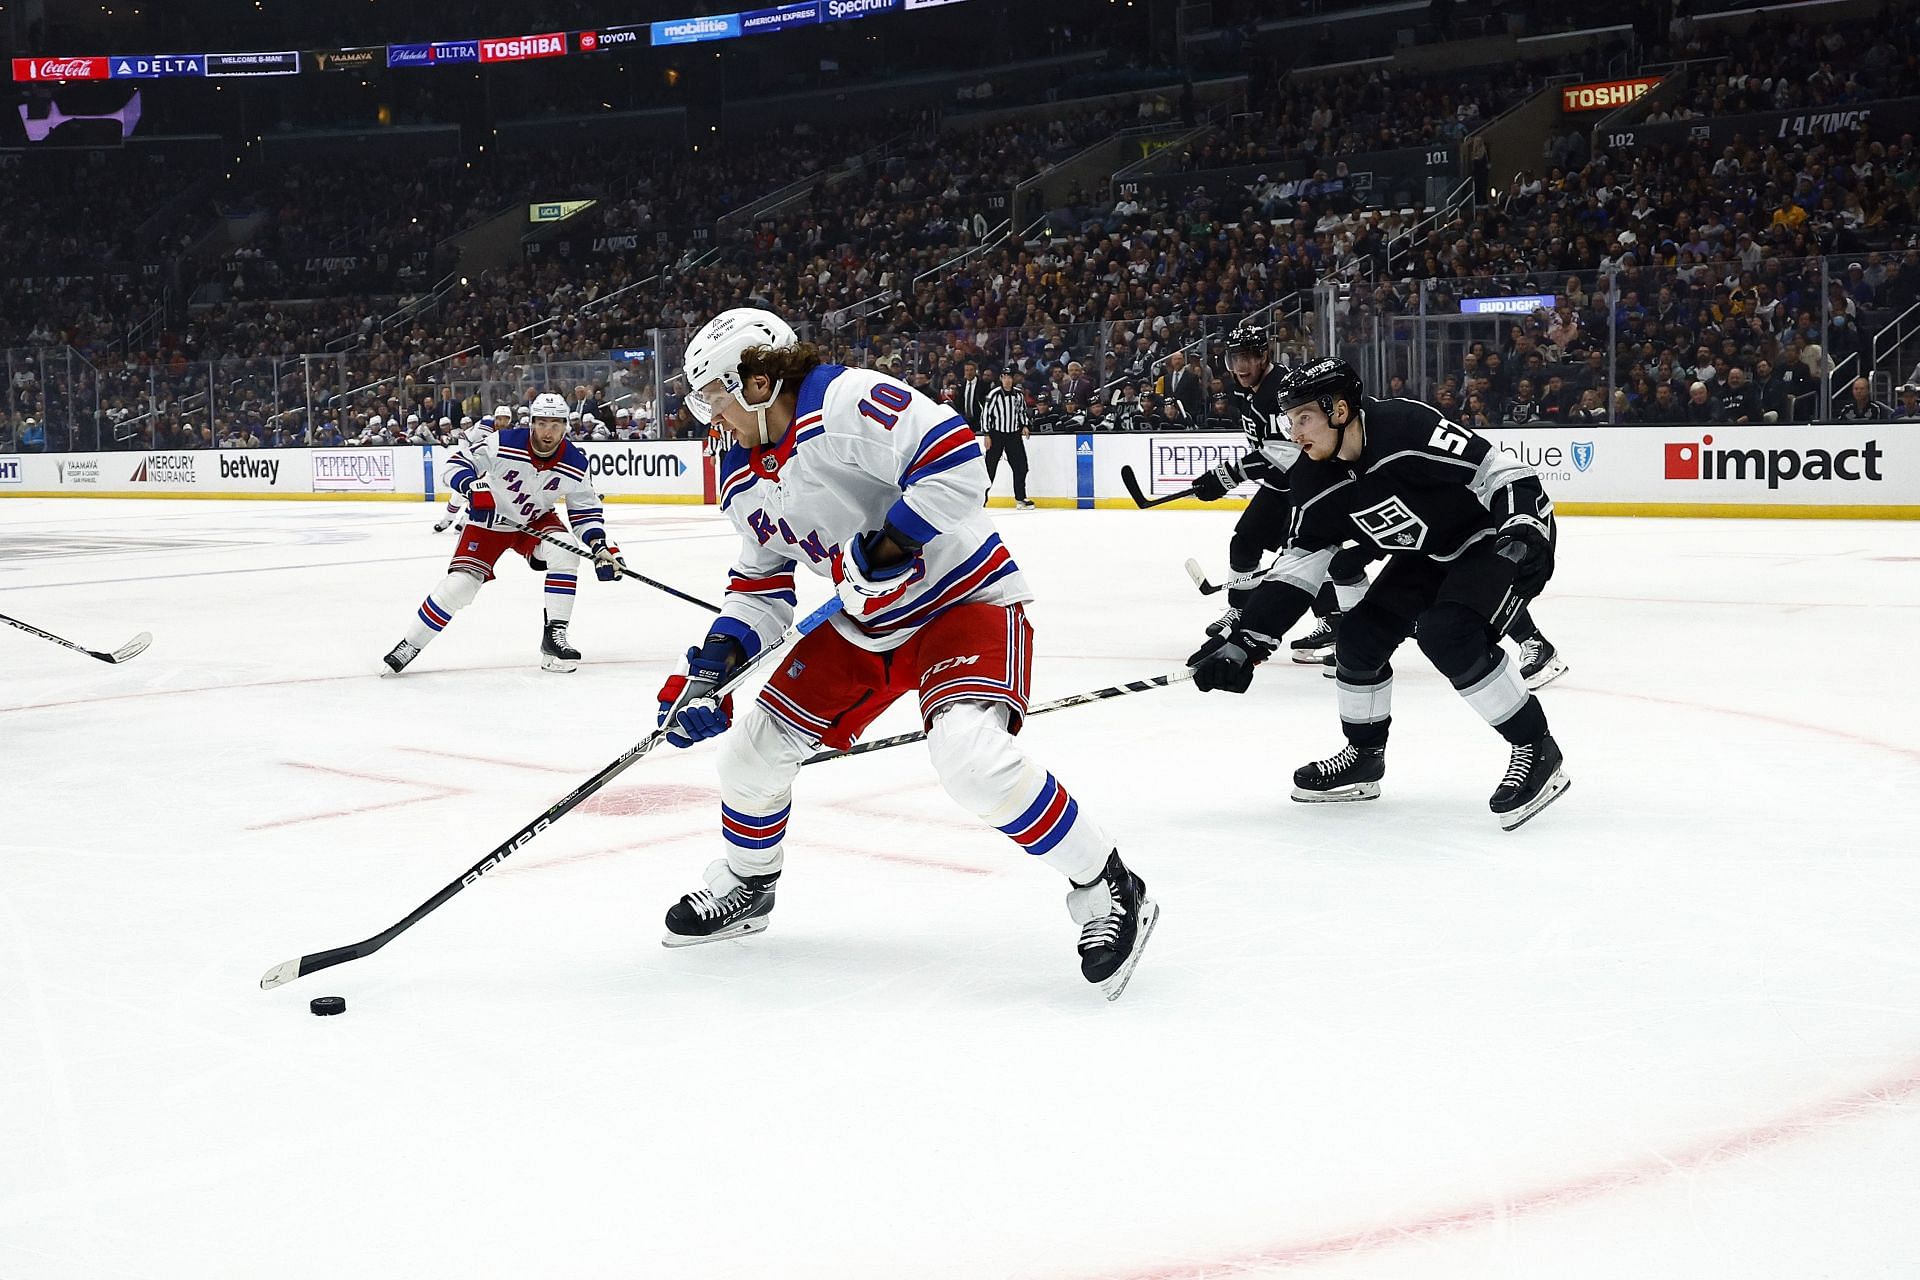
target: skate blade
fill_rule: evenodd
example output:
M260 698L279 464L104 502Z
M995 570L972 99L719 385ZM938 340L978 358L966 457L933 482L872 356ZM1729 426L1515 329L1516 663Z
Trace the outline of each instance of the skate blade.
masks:
M560 673L570 673L576 670L577 663L571 660L558 658L550 656L543 656L541 667L546 671Z
M690 936L667 933L662 939L662 946L671 949L676 949L751 935L766 930L768 922L764 916L739 922L709 935Z
M1570 788L1571 782L1562 770L1557 770L1531 802L1519 808L1497 816L1503 829L1513 831L1523 825Z
M1155 900L1148 898L1142 900L1140 916L1136 929L1135 943L1129 956L1115 972L1098 984L1108 1002L1116 1001L1123 993L1135 968L1142 956L1158 919L1159 907Z
M1562 660L1556 657L1538 672L1525 679L1526 688L1537 690L1549 684L1568 670L1568 665Z
M1334 653L1333 645L1308 649L1293 649L1291 653L1293 662L1304 665L1313 665L1321 663L1324 659Z
M1292 800L1304 803L1329 803L1352 802L1376 799L1382 793L1379 782L1361 782L1325 791L1313 791L1295 786L1292 792Z

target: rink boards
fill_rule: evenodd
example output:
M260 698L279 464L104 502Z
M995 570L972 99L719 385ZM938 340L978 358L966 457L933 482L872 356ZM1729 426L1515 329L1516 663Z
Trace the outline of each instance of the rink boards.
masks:
M1483 432L1498 448L1538 469L1559 509L1567 514L1920 518L1920 423L1883 422L1810 426L1498 428ZM434 501L436 473L446 451L419 447L0 455L0 496L347 498L400 501ZM1201 474L1244 453L1244 438L1224 433L1038 435L1029 439L1029 495L1042 506L1070 508L1132 507L1120 474L1127 467L1155 497L1179 493ZM595 486L610 502L712 503L715 485L701 442L585 443ZM1011 503L1009 480L1003 473L995 484L993 506ZM1166 506L1199 506L1190 498ZM1226 505L1245 500L1245 487Z

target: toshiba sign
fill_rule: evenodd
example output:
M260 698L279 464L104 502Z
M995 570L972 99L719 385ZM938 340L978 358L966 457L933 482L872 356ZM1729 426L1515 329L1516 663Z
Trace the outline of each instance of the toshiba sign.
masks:
M1580 112L1613 109L1627 105L1643 96L1660 81L1657 77L1567 86L1562 89L1562 112Z
M504 62L565 55L567 51L567 37L562 32L497 39L483 39L479 41L479 61L483 63Z

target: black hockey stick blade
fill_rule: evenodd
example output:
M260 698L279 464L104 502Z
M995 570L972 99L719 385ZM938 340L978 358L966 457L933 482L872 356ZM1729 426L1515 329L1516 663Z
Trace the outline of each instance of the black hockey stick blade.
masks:
M1195 490L1190 487L1169 495L1151 499L1143 491L1130 465L1121 467L1122 480L1130 496L1139 508L1147 509L1192 496Z
M1174 672L1078 694L1070 695L1027 708L1027 718L1093 702L1164 687L1192 679L1192 668L1183 668ZM802 762L803 766L848 756L863 754L924 740L928 734L921 730L868 741L844 750L828 750L817 753Z

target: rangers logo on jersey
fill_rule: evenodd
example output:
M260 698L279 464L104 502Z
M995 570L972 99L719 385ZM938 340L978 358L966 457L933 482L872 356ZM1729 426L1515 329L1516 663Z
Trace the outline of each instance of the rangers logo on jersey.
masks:
M1412 551L1422 549L1428 533L1428 525L1396 494L1368 508L1354 512L1351 519L1375 542L1387 551Z

